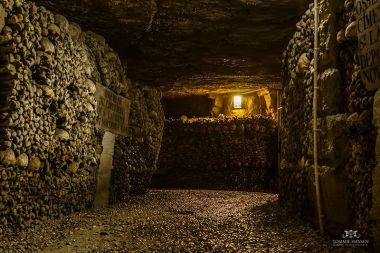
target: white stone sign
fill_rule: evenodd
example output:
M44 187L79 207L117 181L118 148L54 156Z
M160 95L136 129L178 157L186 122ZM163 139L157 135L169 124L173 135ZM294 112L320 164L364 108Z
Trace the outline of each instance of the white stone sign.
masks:
M130 111L130 107L131 103L128 99L118 95L113 92L109 89L97 83L96 88L97 111L99 116L96 126L101 129L108 131L116 135L126 136L128 132L128 124Z
M374 90L380 88L380 0L356 0L355 5L357 20L357 25L359 48L357 57L357 61L361 68L361 77L363 82L368 90Z

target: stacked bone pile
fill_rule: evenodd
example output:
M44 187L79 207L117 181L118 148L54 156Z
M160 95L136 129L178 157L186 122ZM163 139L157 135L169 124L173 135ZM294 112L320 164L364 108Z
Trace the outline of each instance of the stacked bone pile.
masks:
M0 5L1 81L1 92L0 181L0 214L2 227L22 227L39 218L46 217L56 217L92 205L94 196L98 163L96 150L98 143L95 133L95 122L97 117L95 95L95 83L100 81L113 89L112 84L121 83L117 81L106 82L113 79L103 73L114 73L121 70L108 66L100 66L84 42L84 35L78 25L70 23L61 15L56 15L30 2L9 0L2 0Z
M107 87L115 93L124 97L128 97L128 90L130 81L126 78L126 70L124 69L120 59L113 49L109 47L105 39L101 36L95 33L89 31L84 34L84 39L85 43L88 47L89 57L93 63L96 63L97 71L92 71L92 78L97 82Z
M132 99L131 109L129 121L129 132L127 137L117 137L114 158L114 166L112 178L112 185L111 202L123 201L128 193L135 194L144 193L149 185L152 174L156 169L158 157L160 151L164 122L164 115L161 103L161 95L158 90L147 87L141 87L136 84L129 92Z
M342 49L340 54L340 58L346 71L345 76L347 86L345 94L348 102L348 108L350 124L352 152L349 161L346 165L345 168L349 175L350 182L349 193L355 221L355 227L360 230L363 235L368 237L370 233L370 209L372 205L372 196L371 192L372 178L372 171L376 164L375 157L375 148L376 132L371 123L372 118L374 97L375 91L368 91L362 81L359 72L359 68L355 63L355 55L358 49L358 41L356 35L356 21L354 5L355 0L347 0L345 3L345 11L341 18L340 23L342 28L338 34L338 41Z
M308 202L307 179L307 173L304 168L305 164L299 165L299 161L308 156L308 148L311 142L308 132L311 128L313 87L313 78L311 70L311 62L313 58L313 44L314 34L312 5L296 26L297 30L294 36L289 43L287 49L284 53L284 57L283 64L284 68L283 109L282 146L282 156L280 175L280 183L281 201L286 205L302 212L309 210Z
M277 167L277 126L273 119L260 116L241 118L201 118L186 120L168 120L165 125L163 141L159 162L158 172L153 181L153 186L168 187L188 187L222 189L237 189L256 190L265 188L274 182L274 172Z
M319 161L321 172L322 202L327 229L333 232L333 226L338 226L337 233L341 233L342 226L347 226L349 221L334 220L329 211L331 206L337 207L337 203L331 203L332 195L337 194L333 189L338 189L340 197L349 195L349 203L339 208L346 209L348 204L352 209L352 213L348 212L349 220L355 220L355 226L365 237L369 239L371 199L372 171L375 165L374 156L376 134L371 122L374 92L368 91L362 83L354 57L357 52L356 19L354 12L354 0L344 1L321 1L320 15L321 21L319 28L320 44L320 50L319 58L320 62L319 97ZM284 55L284 91L283 96L284 106L282 142L282 156L280 176L280 189L282 202L292 209L301 210L306 214L312 213L309 207L315 203L313 178L312 127L311 121L312 117L313 76L313 16L312 5L297 25L297 30ZM339 188L327 181L337 180L344 186Z

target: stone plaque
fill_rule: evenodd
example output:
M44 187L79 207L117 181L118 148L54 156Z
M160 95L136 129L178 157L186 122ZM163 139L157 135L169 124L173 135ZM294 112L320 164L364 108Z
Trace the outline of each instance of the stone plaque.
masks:
M95 200L94 205L95 208L101 208L107 206L109 202L109 192L110 188L113 160L115 141L115 135L109 132L105 132L102 143L103 149L101 156L98 173L97 178L97 187Z
M97 111L99 116L96 126L101 129L103 129L117 135L126 136L128 132L128 123L129 119L130 107L131 102L128 99L118 95L113 92L109 89L97 83L96 88Z
M357 26L359 46L357 61L361 69L361 77L365 85L368 90L374 90L380 88L380 0L355 0L355 7L357 18Z

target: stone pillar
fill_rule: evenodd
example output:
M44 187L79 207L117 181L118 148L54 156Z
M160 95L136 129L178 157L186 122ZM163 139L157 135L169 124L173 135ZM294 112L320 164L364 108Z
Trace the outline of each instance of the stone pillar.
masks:
M274 118L274 112L272 102L272 98L268 89L264 89L263 91L258 92L258 95L264 98L266 106L267 112L268 114Z
M113 162L114 149L115 143L115 135L109 132L105 132L102 143L103 149L101 156L98 174L97 185L97 189L94 206L95 208L99 208L107 206L109 202L109 194L111 178L111 174Z
M212 117L217 117L222 113L223 109L223 96L219 94L215 94L215 95L210 96L210 98L215 99L214 105L211 112Z
M380 252L380 90L378 90L375 95L374 99L373 116L373 123L377 130L376 149L376 158L377 166L373 171L373 175L372 200L373 206L372 204L371 216L375 223L373 233L373 238L374 242L375 252Z

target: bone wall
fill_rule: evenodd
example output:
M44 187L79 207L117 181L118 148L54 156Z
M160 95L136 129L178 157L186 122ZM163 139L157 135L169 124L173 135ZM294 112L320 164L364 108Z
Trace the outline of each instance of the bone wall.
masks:
M374 91L368 91L363 84L358 71L358 67L355 63L355 55L358 49L354 9L354 1L350 0L345 1L321 0L319 35L320 39L320 82L318 122L319 134L319 163L323 212L325 225L329 231L338 237L344 229L354 229L360 231L362 238L373 238L373 220L370 214L372 206L372 172L376 164L374 152L376 133L371 122L373 111ZM305 216L315 215L315 192L314 188L312 122L313 76L313 57L314 23L313 6L311 6L297 25L297 30L284 53L283 104L282 155L280 174L280 197L283 204Z
M131 108L129 135L126 137L118 137L116 142L113 173L112 177L111 202L118 202L123 200L130 194L135 194L144 193L150 184L152 173L157 170L157 163L160 150L164 124L164 112L160 101L161 95L158 90L147 87L135 87L129 92L133 98Z
M145 142L151 145L151 151L135 153L134 160L141 159L141 163L146 163L147 170L154 168L156 154L159 150L160 128L154 126L160 123L160 116L159 94L153 90L143 91L127 79L124 66L118 56L108 45L104 38L92 32L83 32L77 24L68 22L65 17L51 12L30 2L21 0L0 0L0 79L1 83L0 90L1 101L0 112L0 231L7 228L22 228L41 218L56 217L92 206L96 189L96 179L104 132L95 128L97 117L97 104L95 98L96 84L102 84L118 94L133 100L131 126L140 129L138 133L131 130L131 139ZM125 163L114 165L116 171L112 182L125 185L131 183L115 181L115 175L126 167ZM135 115L144 114L148 111L158 117L150 116L141 120ZM116 147L128 150L129 143L122 143L119 138ZM130 188L136 188L133 183L140 180L141 174L133 175ZM130 162L130 155L124 160Z
M274 187L277 167L277 126L273 119L261 116L240 118L201 118L185 120L166 120L161 153L160 154L158 170L154 177L153 186L164 187L183 187L219 189L261 190Z

